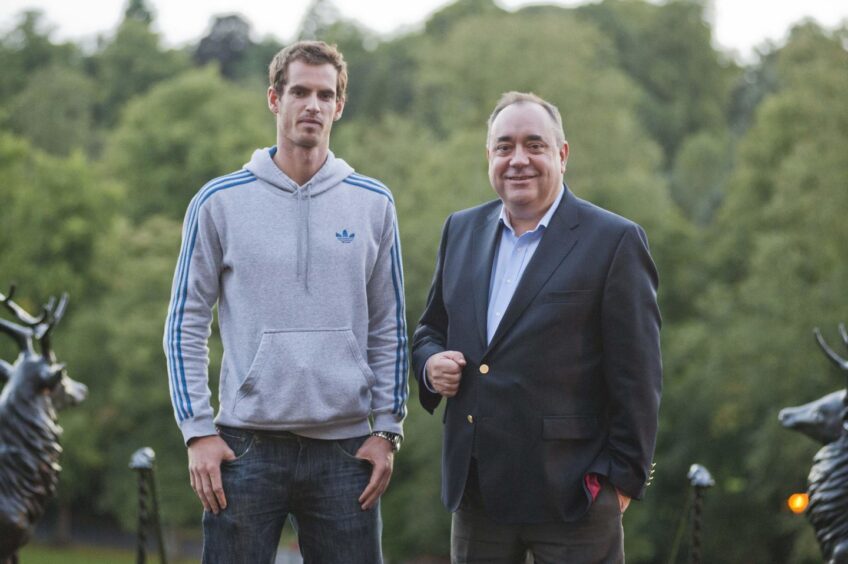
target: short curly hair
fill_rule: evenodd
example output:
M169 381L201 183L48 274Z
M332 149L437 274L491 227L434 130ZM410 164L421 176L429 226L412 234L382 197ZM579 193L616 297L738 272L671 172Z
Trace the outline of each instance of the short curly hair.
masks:
M311 65L331 64L337 71L337 80L336 91L337 99L345 100L348 79L347 70L347 65L342 54L335 45L330 45L322 41L299 41L284 48L274 56L269 66L269 84L279 94L283 94L288 78L288 67L291 62L299 60Z

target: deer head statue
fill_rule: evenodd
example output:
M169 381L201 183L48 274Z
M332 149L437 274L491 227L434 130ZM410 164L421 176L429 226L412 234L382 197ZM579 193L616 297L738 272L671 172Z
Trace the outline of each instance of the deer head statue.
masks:
M806 513L816 533L824 560L828 564L848 564L848 474L845 470L848 466L848 393L843 389L803 405L781 410L780 419L784 427L801 432L824 444L815 456L808 477L808 494L809 502ZM814 331L816 340L827 358L848 375L848 362L827 345L818 327ZM839 324L840 337L848 348L848 332L843 324Z
M18 548L27 542L48 501L54 496L61 468L57 462L62 451L59 441L62 430L57 422L56 409L81 402L87 394L86 386L69 378L64 365L58 362L50 344L50 334L64 314L67 303L66 294L59 300L51 299L37 316L31 315L12 300L15 291L13 286L8 295L0 294L0 304L11 312L17 321L0 319L0 334L8 335L17 345L19 354L13 365L0 359L0 384L4 385L0 398L0 563L14 562Z
M65 365L58 363L50 343L51 333L65 313L68 298L65 294L58 302L53 298L43 307L39 316L32 316L12 300L16 288L12 286L7 296L0 293L0 303L15 316L17 323L0 318L0 332L9 335L18 346L20 353L13 366L0 358L0 384L16 382L17 386L8 386L8 390L4 389L4 394L13 393L26 395L35 391L49 391L52 397L53 407L61 409L67 405L74 405L84 400L87 394L86 386L69 378L65 370ZM34 347L38 342L39 350Z

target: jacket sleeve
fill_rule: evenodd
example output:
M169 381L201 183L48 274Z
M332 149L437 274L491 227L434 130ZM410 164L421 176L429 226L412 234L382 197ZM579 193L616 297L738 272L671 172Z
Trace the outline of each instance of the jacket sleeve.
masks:
M605 282L602 309L603 367L608 396L610 400L610 432L607 450L610 459L609 478L614 485L630 497L638 499L642 497L651 472L658 424L658 414L662 383L662 371L660 349L660 332L661 320L657 302L658 274L649 253L646 234L639 226L632 224L626 230L619 241Z
M442 396L432 390L425 380L425 366L429 357L446 349L448 317L443 300L442 287L444 263L451 217L448 217L443 228L433 280L429 292L425 309L414 333L412 350L413 362L413 371L418 382L420 404L432 414L440 402Z
M383 233L376 263L369 279L367 289L369 320L368 351L368 364L377 378L372 390L371 410L374 430L403 434L402 426L406 413L406 401L408 394L407 376L409 367L408 352L408 339L406 327L403 274L398 226L394 206L389 204L386 210Z
M182 245L175 272L163 343L167 361L171 398L178 424L186 444L191 438L215 434L208 381L209 354L208 339L211 331L212 309L219 296L219 276L222 254L220 243L208 206L198 196L190 203L183 226Z

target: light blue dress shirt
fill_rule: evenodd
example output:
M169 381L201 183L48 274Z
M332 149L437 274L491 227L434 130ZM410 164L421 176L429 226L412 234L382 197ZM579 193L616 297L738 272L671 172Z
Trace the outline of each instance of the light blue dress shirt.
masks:
M560 203L564 192L562 187L556 199L534 229L517 237L504 207L501 207L499 220L503 225L491 275L487 319L487 343L491 341L498 327L528 264L533 256L552 217Z

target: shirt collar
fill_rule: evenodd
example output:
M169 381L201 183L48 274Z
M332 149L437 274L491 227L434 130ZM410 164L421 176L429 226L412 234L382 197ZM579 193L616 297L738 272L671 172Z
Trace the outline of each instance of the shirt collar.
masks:
M546 229L553 215L559 206L564 194L564 190L561 186L557 197L540 220L535 228L525 233L534 233L542 229ZM513 235L515 233L510 221L504 205L502 203L500 210L499 217L499 221L508 228Z

